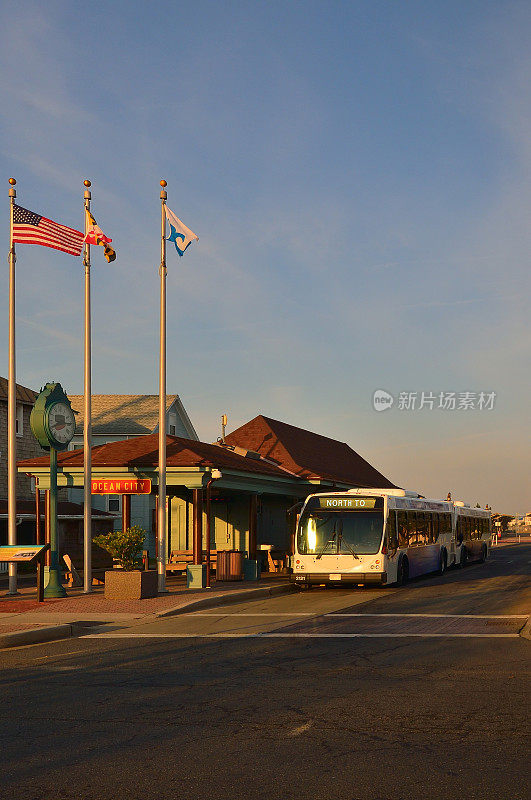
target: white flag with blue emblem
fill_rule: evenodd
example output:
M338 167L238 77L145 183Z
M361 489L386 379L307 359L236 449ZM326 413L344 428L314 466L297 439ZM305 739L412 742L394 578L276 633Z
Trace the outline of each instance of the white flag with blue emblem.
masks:
M166 216L170 227L170 235L166 240L174 243L179 256L182 256L189 245L194 240L198 240L198 236L194 233L165 205Z

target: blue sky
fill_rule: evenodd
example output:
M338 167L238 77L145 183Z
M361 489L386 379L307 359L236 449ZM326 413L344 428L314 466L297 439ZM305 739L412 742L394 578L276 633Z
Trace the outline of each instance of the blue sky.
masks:
M515 512L529 510L529 316L531 117L529 102L531 7L525 2L193 2L32 3L7 1L0 12L0 97L3 109L0 154L5 185L5 218L0 245L8 249L7 177L16 176L19 204L81 229L83 178L93 181L93 213L116 247L118 261L108 266L101 251L93 250L93 392L98 393L157 392L159 216L158 181L167 178L168 204L200 237L182 259L168 251L168 391L179 393L202 439L216 438L220 413L228 412L230 430L260 412L348 442L394 481L439 497L447 493ZM59 379L70 393L82 392L83 278L81 260L48 249L20 245L17 266L17 373L19 382L37 388L48 379ZM392 392L495 391L493 411L391 410L376 414L371 405L374 389ZM1 305L0 372L7 374L7 268L0 276Z

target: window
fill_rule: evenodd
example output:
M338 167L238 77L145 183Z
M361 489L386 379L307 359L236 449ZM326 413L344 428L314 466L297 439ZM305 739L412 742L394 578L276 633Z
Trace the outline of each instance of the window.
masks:
M396 512L393 510L389 510L388 514L387 523L387 547L391 550L396 550L398 546L397 534L396 525Z
M431 542L436 543L438 539L440 530L440 525L442 521L441 519L441 515L437 513L432 515L432 535Z
M17 403L16 410L16 435L22 438L23 434L23 405Z
M398 511L397 514L398 539L399 547L403 548L407 548L409 540L408 527L407 512L403 511Z
M168 416L168 430L170 435L176 435L177 421L177 415L174 413L170 413Z
M108 495L107 500L107 510L112 513L118 513L120 510L120 495Z

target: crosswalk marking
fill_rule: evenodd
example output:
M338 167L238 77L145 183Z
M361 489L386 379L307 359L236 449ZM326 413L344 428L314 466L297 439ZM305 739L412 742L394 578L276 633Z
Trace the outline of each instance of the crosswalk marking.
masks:
M85 639L187 639L191 638L208 639L272 638L321 638L325 639L344 638L519 638L519 633L381 633L261 633L217 633L207 634L185 633L111 633L89 634L79 637Z
M332 612L323 613L317 612L237 612L231 613L219 611L221 612L191 612L182 616L205 617L267 617L290 616L299 617L303 616L322 617L352 617L361 618L372 617L403 618L456 619L521 619L526 620L529 615L470 615L448 614L427 614L395 613L354 613Z

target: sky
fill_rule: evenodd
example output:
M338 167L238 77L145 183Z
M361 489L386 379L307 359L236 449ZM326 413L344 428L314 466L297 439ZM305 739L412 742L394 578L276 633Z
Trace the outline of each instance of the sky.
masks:
M160 178L167 179L168 205L199 237L182 258L168 246L167 390L180 395L201 440L212 441L220 434L220 415L227 412L230 431L260 413L345 441L396 484L439 498L447 494L510 514L531 509L529 482L531 186L531 6L526 2L444 2L201 2L16 2L5 0L0 11L0 158L5 194L0 249L9 250L8 177L16 177L18 204L80 230L83 226L83 179L92 180L92 212L117 251L117 260L108 266L100 248L92 248L93 393L158 393L158 322L160 243ZM81 260L44 247L17 246L17 380L37 390L48 380L59 380L70 394L83 392L83 269ZM8 375L8 266L0 274L0 374ZM394 397L390 409L374 411L373 394L381 388ZM451 391L456 395L456 409L438 407Z

